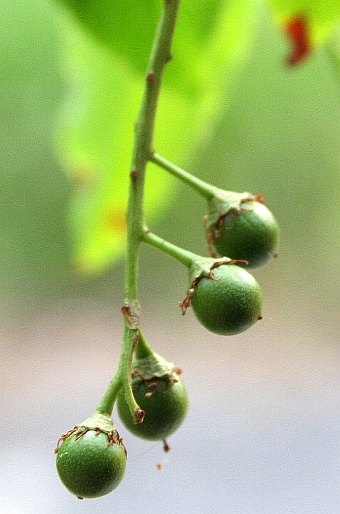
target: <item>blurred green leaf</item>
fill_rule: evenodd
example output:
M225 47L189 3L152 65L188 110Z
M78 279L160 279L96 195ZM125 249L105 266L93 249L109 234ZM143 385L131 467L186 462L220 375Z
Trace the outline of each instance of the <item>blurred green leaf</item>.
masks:
M98 41L106 45L109 49L113 50L133 64L138 71L143 72L147 66L148 58L161 8L161 3L157 0L143 0L143 2L129 2L117 0L60 0L67 5L86 30L96 37Z
M77 185L71 210L72 231L75 235L75 263L78 269L91 272L100 270L122 254L124 248L126 208L130 161L133 142L133 125L137 115L144 85L143 75L139 73L141 58L137 66L137 56L129 49L129 35L133 33L132 18L136 27L141 25L150 5L145 3L143 16L139 5L134 17L124 17L119 20L121 36L113 39L108 46L92 36L75 20L61 13L60 20L62 36L62 59L66 76L67 94L61 113L58 131L58 144L65 163ZM216 116L220 114L241 63L247 55L259 9L252 0L233 0L227 3L215 0L213 7L207 0L198 11L194 1L185 2L179 20L173 48L174 58L167 70L159 104L156 128L155 147L159 153L174 161L186 158L197 144L198 136L206 135ZM174 181L162 171L150 165L147 178L146 209L148 219L160 211L171 200Z

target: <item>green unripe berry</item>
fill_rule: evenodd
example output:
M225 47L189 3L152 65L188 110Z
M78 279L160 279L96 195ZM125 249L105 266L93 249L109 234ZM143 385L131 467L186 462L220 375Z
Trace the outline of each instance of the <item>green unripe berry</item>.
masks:
M231 264L223 264L213 269L211 277L204 277L200 278L189 293L189 296L194 313L203 326L212 332L221 335L234 335L242 332L248 329L259 319L261 319L262 303L262 293L259 285L253 276L244 269L238 266Z
M145 417L142 423L134 424L124 395L122 392L118 398L117 405L118 413L125 427L133 434L144 439L152 440L156 441L165 439L175 432L183 422L186 416L188 408L188 395L184 384L175 371L172 376L166 375L162 377L155 376L147 380L139 374L134 373L133 378L133 390L136 401L141 408L145 411Z
M114 490L119 484L124 476L126 465L126 450L116 430L114 429L108 433L102 431L98 428L96 429L79 426L69 432L61 437L61 443L55 451L57 454L56 465L59 476L66 488L80 499L87 498L95 498L103 496Z
M258 201L246 201L241 204L239 212L232 212L221 217L217 224L210 228L210 237L216 251L219 256L226 256L238 260L244 260L248 262L247 267L254 268L264 265L277 254L279 241L279 228L276 220L272 214L264 204Z

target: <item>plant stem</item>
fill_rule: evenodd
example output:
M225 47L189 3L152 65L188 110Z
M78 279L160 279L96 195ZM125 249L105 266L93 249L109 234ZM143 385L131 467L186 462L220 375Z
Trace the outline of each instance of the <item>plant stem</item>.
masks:
M186 171L177 166L156 153L153 153L150 157L150 161L158 165L162 168L167 171L174 176L189 185L205 198L208 200L215 196L215 195L218 190L216 187L198 178Z
M117 397L122 387L121 377L119 371L117 373L110 383L104 395L101 400L97 406L96 411L97 412L103 415L111 416L114 404Z
M129 408L135 422L142 421L138 416L139 408L134 398L131 387L131 364L133 351L138 339L140 308L138 300L137 280L139 248L143 237L144 225L144 188L146 167L152 152L152 147L155 119L163 72L167 63L171 58L171 47L180 0L164 0L163 8L152 49L146 77L144 93L138 117L135 126L135 135L130 176L130 183L127 213L127 247L124 284L124 305L122 309L125 322L120 358L117 374L112 381L97 408L98 412L111 415L114 403L120 390L123 388Z
M118 369L117 373L109 385L102 399L95 410L103 415L111 415L115 401L121 389L123 388L133 417L135 417L137 411L140 409L134 398L131 388L131 364L133 351L138 339L132 330L125 326Z
M130 185L127 218L128 223L127 240L127 253L125 273L125 297L126 301L137 299L137 293L138 253L142 232L144 213L143 205L145 174L147 163L152 152L152 146L155 118L162 77L165 66L171 58L171 46L179 5L179 0L165 0L154 43L152 50L146 77L144 94L138 118L135 125L135 139L132 158L132 164L130 176Z

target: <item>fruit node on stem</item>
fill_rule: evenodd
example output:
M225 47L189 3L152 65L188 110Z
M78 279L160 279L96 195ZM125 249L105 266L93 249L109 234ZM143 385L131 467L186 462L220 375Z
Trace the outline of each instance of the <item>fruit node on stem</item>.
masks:
M141 308L138 300L129 300L128 302L126 301L121 309L122 312L125 320L127 324L128 328L134 330L139 329L140 317Z

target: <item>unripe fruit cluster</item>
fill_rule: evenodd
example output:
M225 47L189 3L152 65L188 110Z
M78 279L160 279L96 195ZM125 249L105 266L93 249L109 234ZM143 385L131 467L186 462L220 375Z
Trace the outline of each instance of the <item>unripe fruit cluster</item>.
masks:
M243 194L218 190L214 196L208 199L209 214L206 218L206 225L208 246L214 260L199 258L193 265L189 273L190 288L187 297L181 304L183 314L188 306L192 305L195 315L204 327L214 333L221 335L235 335L248 329L258 320L262 318L262 294L260 286L253 276L243 268L255 268L264 265L277 255L279 239L279 227L274 217L264 204L264 198L260 195Z
M110 417L102 413L111 412L115 401L120 418L126 429L136 436L147 440L164 442L164 450L168 448L166 439L182 425L188 410L188 394L180 376L181 371L153 351L139 329L139 300L132 300L130 304L124 306L122 310L126 318L128 333L132 327L136 334L132 342L127 336L127 348L122 352L120 364L124 364L124 377L119 370L111 385L118 376L118 385L112 394L109 386L110 407L102 407L86 420L62 436L58 442L55 452L57 456L57 469L61 480L70 491L79 498L95 498L108 494L118 486L124 476L126 464L126 449ZM262 293L258 282L245 268L255 268L264 265L278 253L279 229L276 220L266 207L262 196L222 191L203 184L202 190L207 192L209 213L206 219L206 231L211 257L202 257L167 242L145 230L144 240L175 257L189 268L189 292L181 304L183 315L191 305L197 318L204 327L214 333L225 336L236 335L248 329L262 317ZM129 355L128 363L125 355Z

